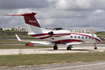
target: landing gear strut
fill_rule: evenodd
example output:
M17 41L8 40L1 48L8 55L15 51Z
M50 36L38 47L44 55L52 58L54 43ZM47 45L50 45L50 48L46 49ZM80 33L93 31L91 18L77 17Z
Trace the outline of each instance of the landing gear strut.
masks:
M94 45L94 49L97 49L97 47L95 43Z
M67 50L71 50L72 47L73 49L72 45L69 45L67 48Z
M58 50L57 44L54 44L54 45L53 49L56 50Z

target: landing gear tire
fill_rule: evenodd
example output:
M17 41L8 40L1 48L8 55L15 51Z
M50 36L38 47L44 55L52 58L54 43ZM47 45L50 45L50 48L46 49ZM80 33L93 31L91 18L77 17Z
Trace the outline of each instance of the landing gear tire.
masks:
M73 45L69 45L67 48L67 50L71 50L72 46Z
M96 44L93 45L95 46L94 49L98 49L97 48Z
M97 47L94 47L94 49L97 49Z
M67 50L71 50L71 47L67 47Z
M57 44L55 44L53 48L54 50L58 50Z
M53 47L54 50L58 50L58 47L56 46Z

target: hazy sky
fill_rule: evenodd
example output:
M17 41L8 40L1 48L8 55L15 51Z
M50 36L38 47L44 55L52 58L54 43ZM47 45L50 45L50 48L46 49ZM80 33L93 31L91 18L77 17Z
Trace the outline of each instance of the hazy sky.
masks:
M94 29L96 31L105 31L105 0L0 0L0 28L7 27L21 27L26 28L25 25L25 23L23 17L20 16L16 17L10 16L5 16L2 14L18 14L34 12L37 13L35 16L38 20L39 24L40 22L41 27L45 28L49 28L60 27L68 29L82 29L80 28L89 29Z

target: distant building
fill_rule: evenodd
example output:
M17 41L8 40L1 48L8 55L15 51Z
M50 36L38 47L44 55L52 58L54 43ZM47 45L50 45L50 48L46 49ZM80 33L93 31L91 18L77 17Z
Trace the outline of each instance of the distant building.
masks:
M55 30L52 28L45 28L49 30Z
M18 27L18 31L20 31L20 27Z
M12 30L12 28L1 28L4 30Z
M74 29L72 30L70 29L71 32L83 33L95 33L95 31L91 29Z
M27 29L22 28L18 27L19 28L1 28L4 30L12 30L16 31L27 32Z
M14 31L18 31L17 28L13 28Z
M20 31L25 32L27 32L27 29L22 28L21 30L20 28Z

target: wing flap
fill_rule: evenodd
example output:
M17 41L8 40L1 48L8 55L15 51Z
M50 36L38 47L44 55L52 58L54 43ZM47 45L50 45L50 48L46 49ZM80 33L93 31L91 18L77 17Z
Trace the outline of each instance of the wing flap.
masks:
M76 45L81 44L84 42L71 42L73 43L68 43L65 45L71 45L78 44Z
M45 41L31 41L31 43L39 44L46 45L52 45L52 43Z

